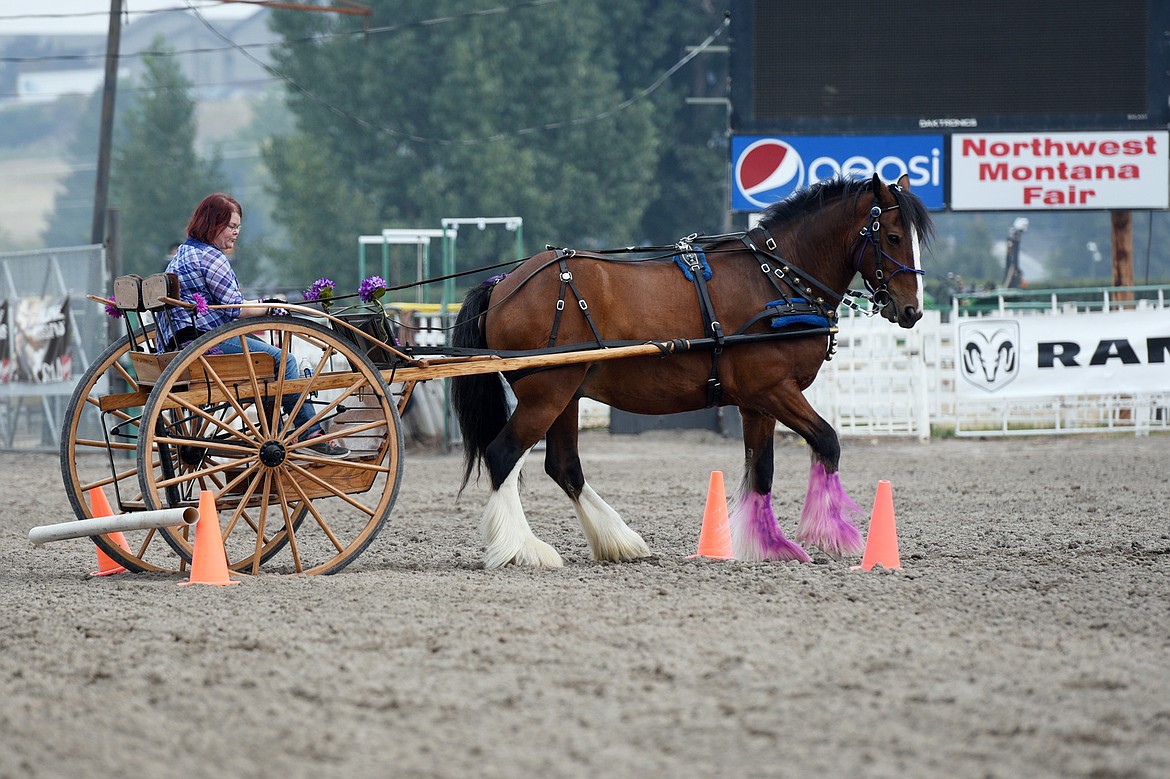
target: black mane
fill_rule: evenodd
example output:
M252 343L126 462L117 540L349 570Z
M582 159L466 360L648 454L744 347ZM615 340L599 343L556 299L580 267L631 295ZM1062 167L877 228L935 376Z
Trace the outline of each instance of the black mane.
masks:
M862 196L873 192L873 178L838 177L824 180L797 191L786 198L767 207L762 214L760 225L765 228L780 225L819 209L831 200L849 198L851 206ZM893 192L901 213L903 225L908 228L915 228L923 244L928 243L933 231L933 220L917 195L895 187Z

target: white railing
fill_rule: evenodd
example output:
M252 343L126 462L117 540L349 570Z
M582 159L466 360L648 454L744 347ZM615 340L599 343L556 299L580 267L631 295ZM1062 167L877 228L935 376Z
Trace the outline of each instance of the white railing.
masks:
M1122 432L1141 434L1170 430L1170 374L1164 391L1136 393L1084 394L1070 383L1066 392L1038 397L994 399L977 399L957 393L956 322L969 315L1069 317L1111 311L1168 309L1166 287L1136 287L1037 291L1008 290L960 297L946 322L938 311L928 312L912 331L902 330L881 319L851 314L841 316L838 354L822 370L815 383L805 393L815 408L844 436L910 435L923 439L930 435L997 436Z

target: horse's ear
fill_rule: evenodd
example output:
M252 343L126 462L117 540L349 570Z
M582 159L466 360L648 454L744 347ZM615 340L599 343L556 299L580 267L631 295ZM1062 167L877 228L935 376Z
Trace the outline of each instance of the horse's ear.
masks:
M878 201L884 205L888 205L895 202L894 196L875 171L872 180L872 190Z
M908 174L903 174L896 182L897 186L904 191L909 192L911 189Z

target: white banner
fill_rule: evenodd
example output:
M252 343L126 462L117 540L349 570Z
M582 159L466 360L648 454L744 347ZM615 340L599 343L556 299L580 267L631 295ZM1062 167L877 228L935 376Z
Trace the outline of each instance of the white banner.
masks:
M951 206L952 210L1105 209L1165 209L1170 207L1170 133L1165 131L992 134L955 134L951 136L950 157Z
M986 399L1061 395L1160 392L1170 391L1170 311L1150 311L1023 316L1016 318L960 318L956 334L956 387L959 395Z

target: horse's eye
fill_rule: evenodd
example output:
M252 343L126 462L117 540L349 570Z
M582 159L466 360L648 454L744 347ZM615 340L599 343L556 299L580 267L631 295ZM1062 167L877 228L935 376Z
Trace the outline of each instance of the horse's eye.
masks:
M891 244L896 246L900 244L901 239L900 235L894 233L888 234L888 239Z

